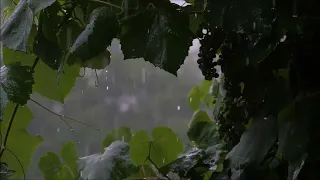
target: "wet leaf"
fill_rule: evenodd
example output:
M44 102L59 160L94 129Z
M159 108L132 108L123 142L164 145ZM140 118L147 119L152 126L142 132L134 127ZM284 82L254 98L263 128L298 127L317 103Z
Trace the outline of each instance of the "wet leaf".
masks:
M96 56L105 51L107 47L111 44L112 39L115 38L118 32L118 22L116 18L115 14L111 13L107 7L101 7L94 10L91 15L90 22L85 29L79 36L73 44L69 52L75 54L79 57L84 61L88 60Z
M38 163L38 166L39 168L42 172L46 180L51 180L58 179L59 174L63 167L63 165L60 161L59 156L53 152L47 152L46 155L41 157Z
M1 29L1 36L3 44L4 45L10 49L26 52L27 50L28 39L32 26L33 18L39 11L55 2L55 0L44 0L40 1L36 0L20 0L14 11L10 17L6 22Z
M32 70L30 66L22 66L18 63L16 64L11 64L6 66L2 66L1 69L0 78L1 88L4 90L9 101L22 105L26 104L29 99L30 99L30 95L32 92L32 86L34 83L33 77Z
M45 97L49 98L49 99L58 101L62 103L63 103L65 98L70 92L74 86L77 78L79 76L80 70L80 66L78 65L73 65L72 67L68 66L66 66L64 70L64 74L61 75L61 79L59 85L57 83L56 78L57 80L58 71L52 69L48 66L42 62L39 62L35 69L34 79L36 83L33 87L33 92L36 92Z
M277 123L276 118L270 116L270 117L266 118L262 117L256 118L253 121L250 127L247 131L242 134L240 141L229 153L226 158L230 160L232 167L238 168L239 166L244 165L254 164L258 164L262 161L269 150L275 142L277 137Z
M61 150L61 155L64 161L65 165L67 165L73 174L76 174L78 169L77 166L78 154L75 148L75 147L74 143L70 142L65 144L64 145Z
M199 86L196 86L192 88L188 95L188 103L190 108L194 111L198 110L200 108L201 100L200 101L201 97L201 92Z
M150 9L142 11L131 17L122 21L121 25L122 31L120 36L121 48L124 54L124 59L140 58L143 57L145 61L149 61L154 65L166 71L175 75L188 54L188 50L192 43L192 32L188 31L189 27L189 18L187 14L177 10L178 6L171 5L169 1L163 4L163 8Z

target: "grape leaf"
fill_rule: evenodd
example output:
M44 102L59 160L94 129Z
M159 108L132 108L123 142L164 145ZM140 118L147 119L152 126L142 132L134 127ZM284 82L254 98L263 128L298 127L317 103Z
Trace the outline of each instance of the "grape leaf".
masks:
M105 148L104 154L95 154L88 156L80 158L78 162L78 167L83 168L82 173L82 178L87 180L108 179L121 180L126 178L132 174L138 172L139 169L132 164L130 160L129 152L129 148L130 148L128 143L119 141L114 141L110 146Z
M111 13L107 7L101 7L94 10L91 15L90 22L85 29L79 36L73 44L70 50L70 53L74 53L78 56L84 61L88 60L98 55L102 52L106 50L107 46L111 44L112 39L117 35L119 27L117 19L115 14Z
M33 113L25 106L21 106L23 107L19 107L14 120L13 125L11 128L6 147L14 153L18 157L22 164L25 170L26 170L31 162L32 156L34 152L37 147L43 140L41 136L34 136L30 135L26 129L30 122L33 118ZM16 171L12 178L17 179L23 175L23 172L19 163L17 159L8 151L4 151L3 157L2 157L1 161L8 163L9 167ZM5 109L3 122L1 122L1 132L5 133L8 127L11 116L14 110L15 104L9 102Z
M10 49L26 52L27 50L28 39L32 26L33 18L39 11L48 6L52 4L55 0L41 0L43 1L35 0L20 0L14 11L10 17L6 22L1 29L1 36L3 44L4 45Z
M262 117L256 118L255 119L250 127L247 131L242 134L240 141L229 153L226 158L230 160L233 167L238 167L245 164L259 164L264 158L273 144L275 143L277 136L277 123L276 118L270 116L270 117L266 118Z
M64 98L67 96L74 86L76 81L76 79L79 75L80 71L80 66L78 65L73 65L72 67L68 66L64 69L64 74L61 75L61 79L59 85L57 84L56 80L58 72L58 71L52 69L48 66L42 62L39 62L35 69L35 72L34 77L35 83L33 87L33 92L36 92L45 97L49 98L49 99L58 101L62 103L64 102Z
M32 86L34 83L33 77L32 70L30 66L22 66L18 63L16 64L11 64L4 66L1 67L0 74L0 83L1 87L4 90L9 101L22 105L26 104L29 99L32 92Z
M45 179L48 180L54 179L58 179L59 172L60 172L63 166L60 161L59 156L53 152L47 152L45 156L41 157L38 163L38 166L40 170L41 170L43 174Z
M58 27L60 23L61 20L62 22L62 17L58 15L59 10L59 6L60 7L58 2L57 2L47 8L40 13L39 21L39 25L36 37L35 36L33 47L33 51L39 58L51 68L55 70L59 69L60 62L62 58L63 53L58 44L57 38L56 35L58 31Z
M217 138L215 138L216 134L216 126L213 122L212 120L205 111L197 110L194 114L189 124L189 128L187 132L188 137L190 141L194 142L196 146L205 146L203 147L217 143Z
M279 127L279 146L278 150L289 163L296 163L303 155L308 147L310 140L310 133L312 130L312 124L318 121L318 116L317 116L319 108L319 99L314 97L308 98L303 97L301 100L297 100L292 104L282 110L279 114L279 118L280 118L278 123Z
M189 17L186 13L178 11L179 6L171 4L168 2L163 2L161 8L153 8L142 11L133 16L122 21L121 25L122 31L120 36L121 48L124 55L124 59L140 58L143 57L145 61L149 61L154 65L177 76L177 71L183 63L185 58L188 54L188 50L192 43L192 33L189 29Z
M61 155L64 161L64 165L65 163L70 169L73 174L76 174L78 169L77 166L78 154L75 148L75 145L71 142L69 142L64 144L61 150Z
M132 163L136 165L143 165L148 156L150 150L150 157L153 162L159 167L167 164L173 161L177 158L177 155L183 151L183 145L177 136L172 131L172 130L166 127L160 127L153 129L152 134L153 140L150 139L147 134L146 131L142 130L134 134L130 142L130 152Z
M195 85L197 86L194 86L191 90L188 95L188 103L190 108L194 111L198 110L200 108L201 100L200 101L201 97L201 92L199 86Z

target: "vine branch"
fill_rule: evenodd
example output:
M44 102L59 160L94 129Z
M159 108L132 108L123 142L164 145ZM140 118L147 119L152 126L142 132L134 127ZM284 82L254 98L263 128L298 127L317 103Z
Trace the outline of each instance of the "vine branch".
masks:
M4 151L6 148L7 141L9 136L9 132L10 133L13 122L19 107L19 104L16 104L10 120L9 123L5 136L3 144L1 144L0 159L0 161L2 156L4 152ZM34 72L35 68L38 63L40 58L39 57L35 57L37 58L35 59L33 64L31 68L32 72Z
M113 7L123 10L122 7L116 5L111 3L99 0L90 0L90 1L99 3L111 6L112 7Z
M69 125L67 124L69 123L66 123L65 119L67 119L78 123L91 128L99 131L103 131L104 130L95 127L91 125L78 120L72 118L64 115L59 114L49 109L38 102L32 99L29 100L33 102L47 111L57 116L70 127L72 128L70 129L74 129Z

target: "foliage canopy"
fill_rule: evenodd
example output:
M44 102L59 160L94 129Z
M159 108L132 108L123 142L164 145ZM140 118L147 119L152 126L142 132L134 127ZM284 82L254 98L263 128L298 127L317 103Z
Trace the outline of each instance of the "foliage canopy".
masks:
M112 141L119 140L119 136L111 133L103 143L106 148L103 155L118 162L118 153L130 154L131 161L124 159L131 171L124 174L129 175L136 173L136 166L145 167L144 161L148 160L158 172L167 178L170 171L176 173L181 177L193 179L284 179L293 180L298 179L311 180L320 178L319 171L315 170L319 165L319 112L320 107L319 94L319 65L320 31L320 2L315 0L300 1L296 0L240 0L212 0L200 1L188 0L190 4L186 6L179 6L167 0L126 0L121 1L79 0L20 0L13 10L7 9L2 17L5 21L1 28L1 38L3 46L3 60L4 64L1 68L1 131L6 132L1 139L1 178L12 174L11 168L15 170L14 177L20 177L24 174L19 165L27 167L32 153L37 145L42 141L41 137L31 136L25 129L32 118L32 114L25 105L30 98L30 94L35 92L50 99L62 102L73 87L81 67L102 69L110 63L109 47L114 37L120 40L124 59L141 58L174 75L183 63L193 39L198 38L201 45L198 63L203 74L207 79L201 87L197 86L190 92L189 105L195 112L188 134L195 148L183 153L182 145L171 130L165 127L160 127L153 130L151 139L143 130L132 134L127 131L121 131L126 138L122 144ZM66 144L61 153L63 163L55 153L49 153L40 160L39 166L46 178L53 177L57 179L76 178L78 168L76 162L78 158L72 144ZM212 109L214 121L200 109L201 103ZM110 178L125 178L111 172L114 168L110 168ZM25 144L17 143L17 139L22 139ZM15 161L15 153L22 163ZM124 149L117 151L111 149L116 147ZM223 76L216 80L210 81L219 75ZM221 72L217 73L216 67L220 68ZM24 152L18 149L23 146Z

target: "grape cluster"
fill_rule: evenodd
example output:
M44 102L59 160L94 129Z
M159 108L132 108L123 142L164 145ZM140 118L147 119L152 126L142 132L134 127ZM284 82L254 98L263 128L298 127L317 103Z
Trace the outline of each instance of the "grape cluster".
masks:
M201 24L201 25L197 33L201 46L200 47L199 58L197 62L202 73L205 77L206 80L212 80L212 78L218 78L219 76L215 67L215 66L219 65L218 62L214 61L216 57L216 53L218 49L219 49L224 38L224 34L222 30L223 29L210 27L210 25L208 24Z

